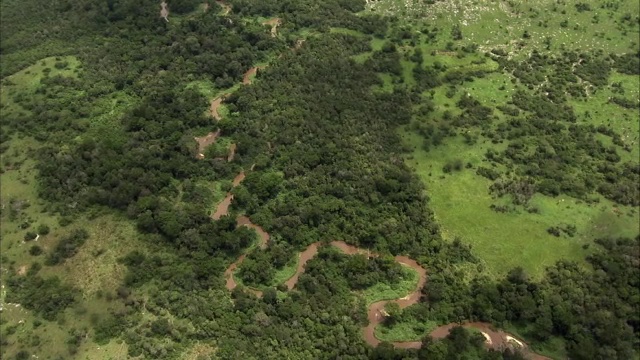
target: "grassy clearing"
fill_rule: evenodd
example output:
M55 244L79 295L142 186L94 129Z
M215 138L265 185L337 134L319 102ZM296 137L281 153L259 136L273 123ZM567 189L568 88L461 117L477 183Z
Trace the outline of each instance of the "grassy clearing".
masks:
M375 335L379 340L391 342L402 341L418 341L428 334L438 326L438 323L433 321L429 321L425 323L417 321L412 319L411 321L405 321L391 325L381 324L375 328Z
M215 98L220 91L220 90L216 88L213 82L209 80L195 80L187 84L186 89L194 89L201 93L204 96L211 99Z
M79 69L81 65L80 61L74 56L63 56L53 57L53 56L38 60L36 63L15 73L3 79L4 86L14 86L26 90L35 90L40 84L40 82L47 71L49 77L60 76L77 78ZM10 85L6 82L8 81L16 85ZM66 63L65 67L62 66Z
M489 205L496 203L488 192L490 181L476 174L474 169L467 169L446 176L441 169L448 161L459 159L472 164L474 168L483 163L483 156L489 144L483 143L473 146L465 145L462 139L448 140L445 144L426 152L421 147L421 137L413 133L403 132L402 136L406 142L414 147L413 154L407 158L407 162L425 182L430 199L430 206L434 210L436 219L441 225L444 238L450 241L457 237L472 245L472 250L482 261L489 274L496 276L503 275L515 266L522 266L531 276L540 277L546 267L561 259L568 259L582 262L589 249L584 249L594 238L605 235L634 236L639 232L636 209L618 206L605 199L601 199L599 204L587 205L575 199L564 196L553 198L536 193L530 202L540 210L540 214L518 213L500 213L490 210ZM578 229L575 237L555 237L547 233L546 229L564 222L574 224ZM621 210L622 216L614 212L614 206Z
M362 290L362 295L366 301L367 306L378 301L398 299L403 297L415 290L419 280L417 272L409 267L403 266L403 275L402 280L394 284L390 284L382 282L372 286L363 291Z
M276 271L273 281L271 282L271 286L276 286L283 283L295 275L299 261L299 255L291 261L281 269Z
M28 112L12 100L14 96L36 97L41 95L34 93L40 87L41 81L45 76L51 77L58 76L77 78L81 68L81 63L75 56L60 56L58 57L48 57L37 61L36 63L2 79L2 90L0 93L1 114L5 116L15 112Z
M356 30L344 28L337 27L333 27L331 28L330 29L330 33L346 34L347 35L357 36L361 37L362 36L366 36L366 35Z
M71 358L97 360L126 359L127 347L124 343L113 341L103 346L98 346L89 339L83 339L72 355L67 341L75 334L84 334L90 331L89 317L93 314L99 316L115 306L113 302L95 298L90 301L86 301L71 308L61 314L56 322L51 322L37 318L30 311L9 304L2 313L2 323L0 330L8 344L2 347L3 358L12 358L19 350L27 350L34 358L49 359L67 359Z
M81 289L85 298L92 296L105 289L113 291L121 285L126 271L126 266L119 264L117 260L135 249L139 250L143 248L139 235L133 224L125 220L112 215L105 215L92 220L83 219L73 224L74 227L84 227L89 231L90 237L80 249L77 254L60 265L52 268L50 272L66 279L77 288Z

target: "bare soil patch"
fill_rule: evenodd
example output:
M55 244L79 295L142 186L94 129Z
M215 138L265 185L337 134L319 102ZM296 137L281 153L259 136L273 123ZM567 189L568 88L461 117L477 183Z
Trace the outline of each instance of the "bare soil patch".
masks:
M161 5L161 7L160 16L166 20L167 22L169 21L168 19L169 11L167 6L168 4L164 1L162 1L160 5Z
M17 273L19 276L23 276L26 275L27 271L27 265L23 265L18 268Z
M226 96L224 95L211 100L210 109L211 114L216 121L217 121L221 120L221 116L218 111L218 110Z
M194 137L198 144L198 153L197 158L200 159L204 159L204 152L207 147L215 142L220 135L221 132L219 128L216 132L211 132L205 136L203 137Z
M263 22L262 24L265 25L270 25L271 27L271 35L272 37L276 37L277 35L277 28L280 24L281 26L281 19L279 18L274 18Z
M263 66L259 67L253 67L248 70L244 73L243 78L243 84L248 85L252 83L251 77L257 74L257 70L261 70L265 68L266 67Z
M227 160L229 162L233 161L233 159L234 159L237 146L235 143L230 144L229 153Z

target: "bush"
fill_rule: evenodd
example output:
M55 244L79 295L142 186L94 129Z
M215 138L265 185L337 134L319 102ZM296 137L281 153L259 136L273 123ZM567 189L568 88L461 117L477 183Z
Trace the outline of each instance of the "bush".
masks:
M24 235L24 239L25 241L29 241L34 240L37 236L37 234L33 232L29 231Z
M7 282L10 291L7 292L7 302L18 303L22 304L26 309L31 310L40 315L45 319L51 321L55 319L57 315L74 302L77 290L62 283L58 277L52 277L45 279L37 275L33 274L33 270L38 267L35 263L27 276L14 276L9 278Z
M443 167L443 169L442 169L444 173L449 173L453 171L458 171L462 170L463 166L463 161L459 159L455 159L457 160L447 162Z
M88 232L84 229L76 229L72 231L72 232L61 238L51 254L47 259L46 264L49 265L55 265L61 262L65 259L74 256L77 252L79 247L87 240L89 236Z
M37 230L38 234L42 235L46 235L49 234L50 230L49 226L45 224L40 224Z
M37 245L33 245L29 250L30 255L35 256L39 256L43 251L41 247Z
M495 180L500 176L499 172L493 169L482 167L478 167L476 174L482 176L491 180Z
M18 352L15 357L16 360L26 360L31 358L30 353L25 350L22 350Z

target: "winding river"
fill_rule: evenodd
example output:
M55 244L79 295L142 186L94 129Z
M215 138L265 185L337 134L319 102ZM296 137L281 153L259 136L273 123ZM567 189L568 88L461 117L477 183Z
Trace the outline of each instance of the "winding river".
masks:
M401 309L418 303L422 295L421 291L427 280L427 271L413 259L399 255L394 257L395 261L404 266L410 267L418 273L419 277L414 290L402 298L378 301L370 304L367 310L368 324L361 329L364 341L373 347L378 346L381 342L375 335L375 328L384 321L385 316L384 307L391 302L398 304ZM480 322L467 322L465 323L452 323L438 327L429 333L432 338L437 339L445 338L453 327L462 326L480 331L485 338L485 344L488 348L499 350L509 347L520 349L526 358L534 360L552 360L530 350L527 344L506 332L494 329L491 324ZM320 241L311 244L298 255L299 259L295 274L284 283L289 290L294 289L301 275L305 270L306 263L315 257L320 246L328 246ZM271 236L262 228L254 223L246 216L238 216L236 220L237 226L245 226L255 230L258 235L260 249L266 249ZM342 241L332 241L328 245L336 247L347 255L362 254L372 257L378 257L377 253L350 245ZM239 267L246 257L246 253L241 255L225 270L226 288L230 291L234 290L238 285L234 278L234 271ZM217 220L228 214L233 195L229 191L211 215L212 220ZM422 346L421 341L408 341L406 342L393 342L392 345L397 348L418 349ZM221 119L218 109L225 97L221 96L211 101L211 114L217 120ZM244 74L243 84L251 84L251 76L255 75L259 67L253 67ZM233 180L233 187L237 186L245 179L245 172L241 171ZM244 289L262 298L263 293L259 290L246 287ZM236 146L232 146L229 162L233 157ZM251 166L251 172L255 166Z
M427 271L413 259L399 255L394 257L395 261L404 266L410 267L418 273L419 278L415 288L412 292L401 298L389 300L383 300L370 304L367 310L368 325L362 328L363 339L374 348L382 342L375 336L375 328L384 321L385 316L384 307L391 302L396 303L402 309L412 305L418 303L422 295L421 291L427 280ZM479 330L485 338L485 345L489 348L500 350L507 347L520 348L526 357L533 360L551 360L529 350L527 344L508 333L493 328L491 324L479 322L468 322L463 324L453 323L441 326L433 330L429 335L435 339L445 338L453 327L458 326ZM315 257L320 246L327 246L323 243L316 242L309 245L306 249L299 253L299 259L295 274L284 283L289 290L294 289L301 275L305 270L306 263ZM268 245L270 238L269 234L259 226L252 223L247 216L239 216L236 220L238 226L246 226L255 230L259 237L260 249L265 249ZM380 255L348 244L343 241L333 241L328 244L336 247L347 255L362 254L372 258ZM234 290L238 285L234 278L234 272L245 259L247 254L243 254L225 270L226 288L230 291ZM234 196L228 193L224 200L220 203L211 217L216 220L222 216L228 214L228 209ZM406 342L393 342L392 345L397 348L418 349L422 346L421 341L408 341ZM245 177L244 170L236 176L233 182L235 188ZM256 289L245 287L245 289L259 297L263 295L262 291Z

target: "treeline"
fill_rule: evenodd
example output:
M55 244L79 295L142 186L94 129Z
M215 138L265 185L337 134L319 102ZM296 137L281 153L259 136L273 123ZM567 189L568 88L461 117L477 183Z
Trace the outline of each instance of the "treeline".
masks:
M274 0L259 1L243 0L232 0L228 2L232 7L234 12L242 16L256 16L269 17L280 16L284 22L282 27L295 29L306 28L311 28L323 31L328 31L330 27L342 27L352 29L367 34L384 37L387 31L388 23L381 16L368 14L360 16L354 16L354 12L364 11L365 1L361 0L331 0L319 2L308 0L302 0L290 2L285 2Z
M475 278L468 287L461 278L461 274L447 273L431 274L424 292L427 299L431 318L437 318L441 321L456 321L467 319L491 322L498 324L512 323L526 326L525 335L542 342L556 335L566 340L567 353L571 359L591 359L595 358L622 359L633 358L640 341L640 319L637 310L640 305L640 264L637 259L640 254L640 236L632 240L627 238L596 240L601 248L587 259L592 268L587 270L572 262L561 261L548 269L542 281L538 282L530 280L521 268L514 269L502 280L495 282L486 278Z

